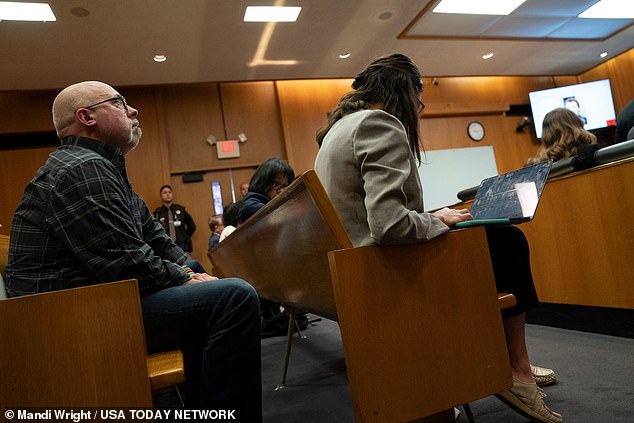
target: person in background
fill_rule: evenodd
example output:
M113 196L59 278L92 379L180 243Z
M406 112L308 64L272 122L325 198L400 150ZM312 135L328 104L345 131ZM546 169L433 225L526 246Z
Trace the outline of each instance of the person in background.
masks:
M221 242L235 230L238 225L239 221L239 215L240 202L233 202L224 207L223 216L224 221L225 225L223 230L220 235L219 242Z
M188 257L191 258L192 246L192 242L191 237L196 230L196 226L192 218L183 206L173 203L173 191L171 185L163 185L160 189L160 193L162 206L155 209L154 213L154 217L165 229L172 240L187 253Z
M245 182L244 182L240 184L239 188L241 196L241 199L248 193L249 189L249 183Z
M191 237L196 229L194 221L184 207L173 203L173 191L170 185L165 185L160 188L160 193L163 204L161 207L155 209L154 214L154 219L161 223L170 237L185 253L187 257L186 265L198 273L207 273L200 262L190 255L193 250Z
M578 100L574 97L568 97L564 98L564 107L569 110L576 114L583 123L584 125L587 124L587 119L583 113L581 109L581 106Z
M220 239L220 235L224 228L223 218L222 214L217 216L214 216L209 219L208 224L211 231L211 235L208 242L208 250L216 247Z
M294 170L286 161L276 158L269 158L259 165L249 183L249 190L241 202L239 212L239 221L244 222L267 203L276 196L294 180L295 176Z
M632 130L634 127L634 98L618 113L616 120L615 143L619 143L628 140L634 139L634 134Z
M245 422L261 422L261 366L259 302L255 290L245 281L237 278L217 279L207 274L195 273L183 266L187 257L152 217L144 202L136 193L127 177L125 155L136 147L141 137L137 111L112 86L96 81L85 81L67 87L58 94L53 103L53 122L62 146L53 152L28 185L14 215L6 274L8 294L12 297L128 279L138 279L147 347L149 353L177 348L183 349L185 360L185 402L187 408L195 408L236 410L236 419Z
M422 102L423 84L419 70L407 56L395 54L376 59L354 79L351 92L344 95L329 116L327 125L317 132L318 152L314 168L347 231L354 246L400 244L426 241L444 234L457 222L473 219L468 210L443 208L433 213L424 213L422 188L417 169L420 158L419 113L425 108ZM531 273L528 242L519 228L511 225L489 226L486 231L497 291L515 294L517 305L503 312L503 322L514 386L496 395L518 413L542 422L561 423L563 418L546 406L535 381L525 342L525 312L539 304ZM540 368L539 372L555 376L552 370Z
M258 166L249 183L249 191L241 201L238 213L239 224L244 223L267 203L276 196L294 180L295 174L291 166L285 161L278 158L269 158ZM281 311L281 304L261 298L262 327L262 337L286 335L289 317ZM304 313L299 315L297 320L301 329L306 328L308 320Z
M541 145L535 157L528 159L527 165L533 164L548 160L557 161L573 156L579 156L580 160L586 159L591 160L595 151L599 148L596 136L584 129L584 124L577 114L565 108L556 108L546 114L543 121L542 128L542 132Z

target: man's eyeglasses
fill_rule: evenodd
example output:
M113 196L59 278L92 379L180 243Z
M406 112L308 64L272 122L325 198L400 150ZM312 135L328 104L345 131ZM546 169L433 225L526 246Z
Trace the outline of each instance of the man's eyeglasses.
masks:
M417 99L418 103L418 113L420 114L425 108L426 107L424 103L419 99Z
M114 102L114 105L119 108L123 110L127 113L128 111L128 107L124 97L120 95L101 101L88 106L81 107L79 107L89 109L102 104L110 102Z

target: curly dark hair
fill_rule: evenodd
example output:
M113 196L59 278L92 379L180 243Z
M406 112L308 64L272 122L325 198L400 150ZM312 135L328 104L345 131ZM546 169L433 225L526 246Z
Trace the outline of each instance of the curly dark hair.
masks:
M420 103L423 88L420 71L410 58L402 54L394 54L375 59L368 67L356 76L352 85L354 90L342 96L338 104L328 116L328 124L317 132L316 139L319 146L332 126L343 117L357 111L377 106L399 119L406 130L411 151L420 163L420 147L418 114L417 107Z
M223 219L225 226L237 226L239 222L239 214L240 202L233 202L226 205L223 210Z

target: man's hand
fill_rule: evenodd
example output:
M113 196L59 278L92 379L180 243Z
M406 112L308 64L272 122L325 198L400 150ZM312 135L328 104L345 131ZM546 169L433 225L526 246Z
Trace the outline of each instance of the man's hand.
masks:
M211 276L206 273L196 273L192 275L190 280L185 283L185 285L190 284L208 281L218 280L220 278L214 277L216 276Z

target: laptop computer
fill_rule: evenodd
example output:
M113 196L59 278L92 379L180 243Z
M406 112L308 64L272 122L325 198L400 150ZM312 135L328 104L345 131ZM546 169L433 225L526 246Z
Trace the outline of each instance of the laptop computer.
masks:
M483 180L479 187L470 212L475 219L458 223L451 227L456 229L480 225L503 224L517 224L529 221L533 219L549 173L552 166L552 161L546 161Z

